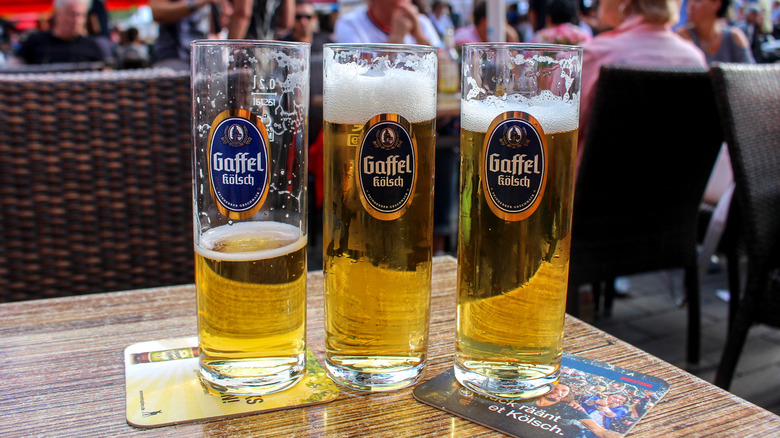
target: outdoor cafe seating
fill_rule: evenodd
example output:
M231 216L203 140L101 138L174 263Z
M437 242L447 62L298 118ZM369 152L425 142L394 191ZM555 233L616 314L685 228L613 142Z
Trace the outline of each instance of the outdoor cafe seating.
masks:
M130 71L0 72L0 231L0 307L7 317L0 335L7 335L9 347L32 352L9 361L12 373L38 359L60 364L42 339L60 334L64 343L74 346L69 360L82 360L95 348L100 371L88 377L96 392L115 405L124 382L116 364L106 366L131 338L154 325L168 336L185 336L193 330L187 322L194 310L192 218L191 95L189 74L163 69L142 69ZM729 333L715 383L727 389L749 329L756 323L775 323L771 310L778 302L778 243L780 192L777 111L780 106L780 68L718 66L706 72L605 67L577 190L572 251L570 300L580 300L578 284L606 285L616 277L655 269L684 268L688 315L688 360L695 363L699 356L700 292L697 241L701 194L723 138L729 145L737 184L730 216L728 258L732 297ZM575 306L567 319L566 350L655 373L671 381L673 391L636 430L637 436L667 436L683 430L694 434L748 432L750 417L760 432L770 434L780 428L778 417L577 320ZM278 433L293 431L302 423L319 435L403 435L399 425L432 435L490 435L492 431L415 402L408 391L390 395L342 396L331 404L309 407L299 412L280 411L267 423L252 416L181 427L181 434L216 433L232 423L231 433L250 435L262 426ZM438 256L434 264L431 372L442 372L454 347L452 340L456 259ZM91 420L80 414L69 432L100 429L115 434L142 433L121 422L121 402ZM314 352L322 349L322 312L321 272L310 272L309 334ZM703 103L695 114L683 106L657 108L659 90L684 90ZM53 391L63 401L67 375L50 372L36 391ZM30 338L23 337L38 315L61 315ZM85 325L100 325L105 331L88 345L79 344ZM657 114L663 118L651 130L631 124L631 119L648 120ZM670 162L660 171L645 157L656 153ZM644 80L644 89L629 93L626 82ZM12 385L10 391L21 399L30 390ZM94 320L85 323L79 313L88 310ZM656 176L660 179L650 187L641 183ZM681 117L691 121L684 126L671 122ZM740 258L746 259L747 271L738 270ZM0 398L0 412L12 412L8 407ZM16 412L13 427L23 427ZM40 422L38 409L28 412ZM617 157L623 168L607 161ZM48 432L60 426L52 419ZM86 402L80 394L70 402ZM176 306L155 312L171 302ZM630 113L621 109L636 104Z
M189 74L159 69L124 71L0 75L0 212L0 302L189 283L195 281L192 240L191 105Z

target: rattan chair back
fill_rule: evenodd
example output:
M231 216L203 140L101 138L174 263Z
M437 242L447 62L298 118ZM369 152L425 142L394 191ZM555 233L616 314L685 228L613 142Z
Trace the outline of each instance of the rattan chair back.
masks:
M193 282L191 138L191 95L189 74L149 69L122 72L64 73L0 75L0 248L0 302L152 287Z
M718 64L711 69L711 75L723 123L724 135L728 144L736 187L731 215L736 215L729 225L739 225L729 231L736 235L735 241L744 251L747 257L747 272L744 288L739 288L742 283L738 278L730 278L730 323L726 344L716 375L715 383L724 388L729 388L743 346L750 328L755 322L780 327L780 290L776 268L780 267L780 65ZM734 277L739 273L736 246L731 246L728 255L730 277Z
M605 66L601 69L581 164L577 178L574 204L568 306L569 313L578 314L578 285L606 282L610 285L616 277L660 270L685 268L685 281L689 311L688 359L697 363L699 354L699 283L697 273L697 217L704 190L722 142L722 136L710 82L706 70L617 66ZM607 311L612 304L608 291Z

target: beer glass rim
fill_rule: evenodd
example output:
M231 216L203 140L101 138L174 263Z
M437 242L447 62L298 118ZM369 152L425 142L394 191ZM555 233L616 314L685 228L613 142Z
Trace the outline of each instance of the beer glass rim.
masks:
M281 48L294 49L301 49L310 48L311 44L307 42L284 41L270 40L260 40L238 39L227 40L221 39L197 39L199 40L194 40L190 43L192 47L260 47Z
M323 47L334 51L357 50L381 52L406 53L434 53L437 49L437 47L425 45L404 44L382 43L328 43L323 45Z
M467 43L463 44L463 51L472 50L508 50L547 52L553 51L558 52L582 52L582 47L578 46L559 44L527 43L497 42L481 42L477 43Z

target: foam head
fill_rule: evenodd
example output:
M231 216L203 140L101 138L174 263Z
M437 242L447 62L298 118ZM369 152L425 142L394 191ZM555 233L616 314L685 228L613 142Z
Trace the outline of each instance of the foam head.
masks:
M343 63L336 61L335 51L325 48L325 60L323 116L325 120L332 123L355 124L364 124L371 118L380 114L398 114L412 123L430 120L436 117L436 70L437 66L435 53L412 54L406 55L407 59L397 55L392 61L387 56L374 58L368 62L364 59L358 59L354 62ZM395 68L402 64L405 68Z
M228 261L248 261L265 259L284 255L305 246L307 242L306 238L296 226L279 222L265 221L247 221L217 227L204 232L195 243L195 251L202 256L215 260ZM219 251L216 246L228 244L234 247L231 251Z
M537 96L529 99L519 95L501 96L489 96L482 100L461 99L461 128L473 132L487 132L491 122L499 115L508 111L521 111L529 114L538 120L545 132L552 133L572 131L578 129L579 113L579 100L576 95L574 100L565 101L549 92L544 92Z

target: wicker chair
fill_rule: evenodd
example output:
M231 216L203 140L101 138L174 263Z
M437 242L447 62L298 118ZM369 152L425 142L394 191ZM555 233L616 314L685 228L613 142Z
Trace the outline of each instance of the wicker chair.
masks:
M573 216L568 311L576 316L579 311L579 286L592 283L597 291L603 281L607 287L605 314L610 312L616 277L660 270L680 268L685 269L685 285L688 308L688 362L698 363L700 336L700 285L697 266L697 222L699 207L707 181L722 143L717 111L706 70L691 70L630 67L624 66L604 66L601 70L583 156L576 184Z
M121 72L57 73L16 75L0 75L0 255L0 302L189 283L194 280L192 227L191 120L191 97L189 74L150 69Z
M106 62L99 61L93 62L73 62L38 64L5 64L0 67L0 74L17 74L40 73L53 73L76 72L85 72L105 70L108 66Z
M721 64L711 68L711 75L722 120L725 138L728 143L736 186L733 206L728 226L734 237L727 253L729 269L730 307L730 321L726 344L716 374L715 383L728 390L749 330L753 324L761 323L780 328L780 276L777 270L780 266L780 65ZM746 254L747 268L744 289L740 278L738 254Z

